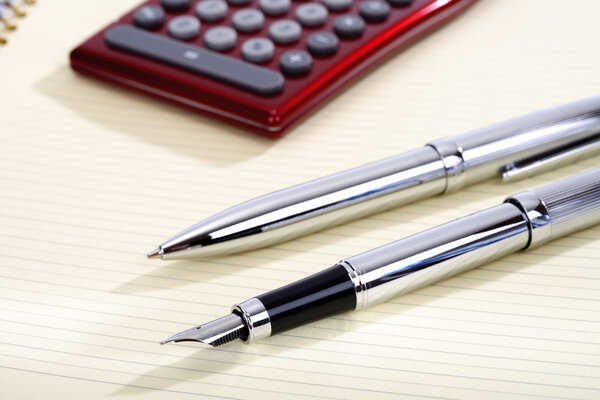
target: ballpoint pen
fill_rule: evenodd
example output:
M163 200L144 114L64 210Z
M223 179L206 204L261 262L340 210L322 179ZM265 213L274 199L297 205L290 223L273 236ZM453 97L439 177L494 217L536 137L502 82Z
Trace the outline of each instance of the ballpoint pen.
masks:
M600 150L600 96L541 111L454 137L434 141L419 149L259 197L231 208L202 221L164 242L147 257L163 259L222 255L267 246L424 198L455 191L464 186L499 176L506 180L516 179L590 155Z
M197 341L217 346L239 338L249 343L310 322L339 313L367 307L466 271L514 252L539 246L549 241L600 223L600 168L535 189L509 196L504 203L352 257L345 259L328 269L286 286L255 297L234 306L229 315L172 336L161 343L185 341Z

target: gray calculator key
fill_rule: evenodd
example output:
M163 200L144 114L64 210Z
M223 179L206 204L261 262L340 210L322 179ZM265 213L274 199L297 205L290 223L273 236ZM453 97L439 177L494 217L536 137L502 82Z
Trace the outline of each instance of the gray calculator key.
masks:
M188 9L191 4L191 0L162 0L161 3L162 5L167 11L172 12L178 12L183 11Z
M323 3L329 10L334 11L343 11L347 10L352 6L353 0L322 0Z
M203 0L198 3L196 7L196 15L203 21L211 22L220 20L224 19L227 15L228 10L228 6L226 2L222 0Z
M282 91L286 81L281 74L272 70L258 66L187 43L182 42L136 28L131 26L120 25L108 29L105 35L105 40L108 45L117 49L144 57L209 78L221 81L259 95L272 95Z
M252 1L250 0L227 0L229 3L230 4L234 6L237 6L249 4Z
M299 50L295 50L284 53L280 58L280 69L285 73L289 75L301 75L309 72L312 68L313 63L312 58L307 52Z
M382 1L365 1L360 4L359 9L360 15L367 21L372 22L376 22L385 20L390 14L391 10L390 6L386 3Z
M177 39L184 40L189 40L195 38L200 32L200 21L196 17L189 15L185 15L174 18L169 22L168 27L168 31L169 35Z
M157 6L143 6L136 10L134 14L134 24L139 27L147 29L156 29L160 28L163 24L165 19L165 14L162 8Z
M334 21L334 30L336 34L342 38L348 38L346 39L356 38L362 35L365 28L365 24L364 20L360 17L353 15L346 15L338 17Z
M259 0L259 7L266 15L273 16L278 16L282 15L286 13L290 10L291 6L291 0Z
M316 56L328 56L334 54L337 50L339 46L339 39L334 34L327 32L320 32L312 34L308 37L307 42L307 47L310 52L311 53Z
M219 51L225 51L229 50L235 46L237 39L237 35L234 29L230 27L224 26L220 26L209 29L205 34L204 39L205 43L208 48Z
M293 20L285 20L280 20L273 23L269 26L269 35L274 42L280 44L286 44L293 43L299 40L301 36L302 29L299 23Z
M387 0L392 6L397 7L405 7L410 5L413 1L414 0Z
M327 21L328 13L327 8L320 4L316 3L309 3L300 5L296 9L296 18L303 26L310 27L314 27L323 25Z
M272 59L274 55L275 46L271 40L264 38L254 38L247 40L243 43L241 48L242 56L247 60L255 63L259 63L268 61Z
M263 13L258 10L250 8L246 8L235 12L232 17L232 23L235 28L240 32L254 32L259 30L263 27L265 18Z

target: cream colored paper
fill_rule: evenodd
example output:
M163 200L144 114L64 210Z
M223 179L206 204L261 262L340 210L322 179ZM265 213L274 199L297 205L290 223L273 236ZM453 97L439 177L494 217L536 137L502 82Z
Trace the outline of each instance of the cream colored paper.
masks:
M74 46L133 5L136 1L39 1L0 53L0 399L176 399L195 398L261 399L329 398L334 399L440 398L449 399L595 399L600 398L600 227L583 231L526 253L517 254L371 309L320 321L250 346L238 343L215 349L192 344L158 345L158 341L176 332L227 313L231 304L325 268L338 260L500 202L506 195L599 166L600 156L510 186L490 181L445 197L434 198L273 247L244 254L205 261L164 262L145 260L145 254L166 238L202 218L257 195L421 146L427 141L462 132L542 108L597 94L600 87L599 1L483 0L461 17L388 62L338 96L279 141L268 140L154 100L77 75L69 69L67 55Z

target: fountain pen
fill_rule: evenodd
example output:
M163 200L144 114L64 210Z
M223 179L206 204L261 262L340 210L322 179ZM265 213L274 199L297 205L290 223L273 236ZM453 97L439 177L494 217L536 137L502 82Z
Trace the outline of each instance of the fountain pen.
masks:
M250 299L234 306L229 315L182 332L161 342L197 341L216 346L238 339L249 343L310 322L340 313L364 308L466 271L514 252L539 246L549 241L600 223L600 168L535 189L518 193L507 198L504 203L338 262L332 267L301 280Z
M600 151L600 96L551 108L457 136L434 141L419 149L262 196L233 207L196 224L161 244L147 257L167 259L190 257L219 256L264 247L421 199L455 191L465 186L498 176L505 180L517 179L547 169L554 168Z

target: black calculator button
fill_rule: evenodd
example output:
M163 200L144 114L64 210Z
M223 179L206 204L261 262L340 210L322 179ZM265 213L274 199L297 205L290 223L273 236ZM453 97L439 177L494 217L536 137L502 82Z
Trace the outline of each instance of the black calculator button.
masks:
M228 10L228 6L226 2L222 0L204 0L199 2L196 6L196 14L202 21L211 22L218 21L223 19L227 16Z
M160 28L163 24L165 19L165 15L164 11L161 7L155 6L143 6L136 10L133 17L135 25L142 28L151 30Z
M322 0L323 4L331 11L343 11L347 10L352 6L353 2L353 0Z
M200 32L200 21L196 17L189 15L183 15L185 16L180 16L173 19L168 23L168 31L169 35L177 39L184 40L189 40L197 37Z
M259 0L259 7L266 15L273 16L278 16L286 14L290 10L291 6L291 0Z
M413 3L413 0L387 0L392 6L397 7L406 7Z
M326 57L334 54L338 50L339 44L339 39L334 34L327 32L319 32L313 34L308 37L307 42L307 47L311 54L315 56Z
M105 40L108 45L114 48L148 58L210 78L215 79L259 95L272 95L283 91L285 80L280 73L263 67L254 65L235 58L224 55L193 45L172 39L129 26L115 26L106 31Z
M246 5L250 3L252 1L250 0L227 0L229 4L234 5L232 6L237 6Z
M259 30L263 27L265 19L264 14L258 10L250 8L246 8L235 12L232 17L232 23L235 28L240 32L247 33L251 32L255 32Z
M360 14L366 21L371 22L378 22L383 21L389 17L391 10L389 4L382 1L365 1L360 4L359 9Z
M233 28L225 26L220 26L209 29L204 35L204 41L206 46L211 49L219 51L226 51L232 49L235 45L237 41L237 36L236 32Z
M178 12L187 10L190 6L191 4L191 0L162 0L161 4L167 11L172 12Z
M268 39L264 38L253 38L245 41L242 45L241 50L243 58L249 61L256 63L260 63L265 62L271 60L274 56L275 51L275 47L272 41Z
M272 40L276 43L281 44L288 44L296 42L300 39L302 33L302 29L299 23L293 20L283 19L285 20L280 20L273 23L269 26L269 35Z
M312 58L307 52L299 50L295 50L284 53L280 58L280 68L285 74L290 75L302 75L308 73L312 68L313 63Z
M364 31L365 27L365 22L361 17L353 15L345 15L339 17L334 20L334 30L337 35L342 38L349 39L357 38L361 36Z
M308 27L316 27L324 25L327 20L328 14L327 8L320 4L316 3L309 3L300 5L296 9L296 18L303 26Z

